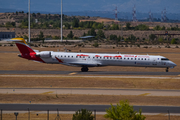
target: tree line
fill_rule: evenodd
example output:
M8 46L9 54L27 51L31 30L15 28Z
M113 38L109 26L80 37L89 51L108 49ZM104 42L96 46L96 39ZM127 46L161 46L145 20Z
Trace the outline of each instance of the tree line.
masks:
M106 24L93 21L80 21L80 19L84 19L88 17L82 16L68 16L63 14L62 16L63 22L63 28L66 29L89 29L93 28L95 29L114 30L139 30L143 31L146 30L150 30L148 25L142 24L135 26L131 26L130 22L126 23L126 27L123 27L118 24L114 23L110 24ZM38 29L59 29L61 24L60 19L61 19L61 15L57 14L46 14L36 13L32 13L31 16L31 28ZM28 13L24 13L24 11L17 11L10 17L14 17L20 25L18 26L16 26L16 22L8 22L4 24L1 24L0 27L7 27L7 28L11 27L28 28ZM164 26L161 27L158 25L154 27L153 30L167 30L180 31L180 29L178 25L175 26L177 27L171 27L167 28ZM20 14L22 15L19 15Z

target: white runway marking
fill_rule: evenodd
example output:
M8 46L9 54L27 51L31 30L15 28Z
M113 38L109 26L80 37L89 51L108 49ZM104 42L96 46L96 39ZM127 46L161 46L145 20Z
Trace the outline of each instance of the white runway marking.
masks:
M43 77L41 78L48 77L74 77L72 78L77 77L94 78L94 77L99 78L142 78L157 79L180 79L180 77L175 76L177 77L157 77L143 76L74 76L71 74L72 75L67 76L69 75L64 76L66 75L0 75L0 77Z

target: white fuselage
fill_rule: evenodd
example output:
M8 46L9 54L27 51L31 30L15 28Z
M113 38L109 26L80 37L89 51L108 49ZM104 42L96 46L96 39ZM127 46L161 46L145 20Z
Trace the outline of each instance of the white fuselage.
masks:
M162 56L143 55L138 55L120 54L103 54L85 53L79 53L61 52L50 52L51 55L48 57L39 57L46 63L57 64L61 64L73 66L78 66L80 67L85 66L89 67L104 66L129 66L146 67L157 67L172 68L176 66L176 64L166 58Z
M142 67L161 67L166 68L166 72L168 72L168 68L173 68L177 65L168 59L162 56L144 55L139 55L119 54L104 54L84 53L79 53L65 52L61 52L45 51L39 52L38 50L34 50L29 46L27 44L23 38L14 38L9 40L15 42L21 54L17 56L27 59L44 63L53 64L61 64L65 65L82 67L81 71L83 72L87 72L88 71L88 67L109 66L123 66Z

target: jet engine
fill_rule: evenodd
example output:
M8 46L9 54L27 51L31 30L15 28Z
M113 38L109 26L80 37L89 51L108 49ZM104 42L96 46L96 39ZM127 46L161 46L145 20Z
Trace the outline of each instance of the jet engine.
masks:
M43 51L43 52L36 53L36 56L44 58L48 58L51 57L51 52L47 51Z

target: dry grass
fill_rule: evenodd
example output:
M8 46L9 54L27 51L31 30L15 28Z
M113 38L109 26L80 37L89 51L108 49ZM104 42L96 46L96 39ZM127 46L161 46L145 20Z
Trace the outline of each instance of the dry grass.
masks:
M30 114L30 119L33 120L46 120L47 118L47 114L39 114L38 111L32 111ZM8 113L10 114L5 113L4 115L3 113L3 120L14 120L15 119L15 115L12 113ZM59 115L61 119L62 120L72 120L72 114L59 114ZM28 118L28 113L19 113L18 117L16 118L19 120L27 120ZM54 120L57 116L57 114L49 114L49 118L50 120Z
M159 115L144 115L146 118L146 120L167 120L169 119L167 115L161 114ZM34 120L34 119L37 120L43 120L47 119L47 114L38 114L37 116L36 111L34 111L30 113L30 118ZM62 120L72 120L72 114L59 114L59 115L61 119ZM15 118L14 114L10 113L11 114L3 114L3 120L8 120L15 119ZM26 113L20 113L18 116L18 120L23 120L28 119L28 114ZM105 118L104 119L103 115L96 115L96 119L99 120L109 120ZM170 118L173 120L179 120L180 118L179 116L175 116L171 115ZM50 114L49 117L50 120L54 119L58 116L55 114Z
M27 94L10 94L6 93L8 94L0 94L0 102L3 103L23 103L28 104L30 100L32 104L38 103L41 104L45 104L43 103L50 104L104 104L102 105L106 104L109 105L110 103L115 104L116 104L121 100L128 100L131 105L156 105L175 106L180 106L179 100L180 102L180 97L169 97L149 96L145 96L127 95L82 95L66 94L60 95L62 94Z
M17 54L19 53L11 53L13 52L7 53L3 53L3 51L17 51L19 50L15 47L1 47L0 52L2 51L2 53L0 53L0 70L46 70L65 71L80 71L80 68L76 67L66 66L58 64L48 64L38 63L24 59L18 57ZM133 52L133 54L140 54L139 52L143 52L145 53L140 53L143 54L150 53L154 55L160 55L164 56L168 58L172 61L176 63L178 65L173 69L168 70L171 72L179 72L180 70L180 58L179 49L171 49L173 48L167 49L153 49L133 48L115 49L107 48L109 49L103 48L68 48L67 46L67 49L71 49L72 51L76 52L80 50L83 52L92 52L96 53L98 51L99 53L103 52L105 53L110 52L117 53L117 51L131 53L129 52ZM130 67L112 66L108 66L106 67L98 67L90 68L90 71L142 71L151 72L149 71L158 72L163 72L166 70L163 68L154 68L134 67ZM41 51L46 50L53 51L57 51L57 48L34 48Z
M160 79L136 78L108 78L86 77L82 77L84 76L80 77L34 77L0 77L0 87L3 88L48 88L52 87L53 88L79 88L77 87L84 88L122 88L141 89L180 89L179 87L180 85L180 80L178 79Z
M146 119L147 120L169 120L169 117L166 115L145 115ZM172 120L180 120L180 116L175 116L171 115L170 118Z
M173 48L147 48L149 49L143 48L134 47L130 48L126 47L121 48L117 48L113 49L114 48L110 47L112 45L106 45L106 47L102 48L92 48L72 47L71 45L67 46L69 45L63 45L62 44L63 48L59 47L61 48L56 47L58 48L52 48L40 47L36 48L38 47L32 47L33 49L37 49L41 51L57 51L57 49L64 50L64 47L68 48L66 49L71 49L73 53L74 52L79 52L80 49L82 53L83 52L89 52L98 53L96 52L101 53L101 52L103 53L107 53L112 52L117 53L117 51L122 52L126 52L128 55L128 51L130 54L131 52L141 54L139 53L140 51L142 55L143 54L152 53L156 55L157 54L165 54L172 53L176 53L180 54L179 53L180 48L175 48L177 49ZM5 47L0 47L0 51L15 51L19 52L18 48L16 46L12 47L7 46ZM55 46L55 43L54 44Z
M111 22L111 23L116 21L113 19L102 18L98 18L94 20L89 19L85 20L80 20L80 22L91 21L99 22L100 23L104 22L105 23Z
M76 77L78 78L66 77L50 78L28 77L24 78L20 77L14 77L16 78L8 77L0 77L0 87L21 87L26 88L28 87L33 88L37 88L41 87L43 88L54 87L58 88L69 87L86 87L95 88L99 87L100 88L129 88L152 89L179 89L180 84L179 80L173 79L135 79L101 78L93 77L95 78L90 78ZM71 103L85 104L89 103L90 104L105 104L116 103L120 100L124 100L128 99L131 105L179 105L180 97L171 97L137 96L121 96L123 95L118 96L98 95L58 95L58 97L55 95L47 95L17 94L15 98L15 94L0 94L0 103L29 103L30 100L33 103L66 103L73 104ZM51 70L58 71L80 71L80 68L73 67L61 65L51 65L29 61L18 57L17 56L18 53L14 53L10 51L14 51L15 52L19 50L15 47L0 47L0 70L46 70L53 71ZM132 48L123 48L119 49L103 48L75 48L67 47L65 48L70 49L74 52L78 52L80 50L83 52L104 52L104 53L108 52L112 52L116 53L117 51L124 52L133 52L133 54L139 54L139 52L150 53L156 55L161 55L167 57L178 65L174 69L170 69L170 71L175 72L180 72L180 58L179 49L154 49ZM91 68L90 67L90 71L143 71L164 72L165 69L157 68L146 68L148 69L143 68L123 67L115 67L107 66L109 67ZM163 120L168 117L163 115L159 115L157 116L147 116L147 120ZM41 51L46 50L57 51L57 48L34 48ZM99 120L104 120L104 118L100 116ZM9 51L9 53L5 53L2 51ZM63 119L72 119L70 117ZM174 119L178 119L178 117L174 117ZM16 81L16 83L13 82Z

